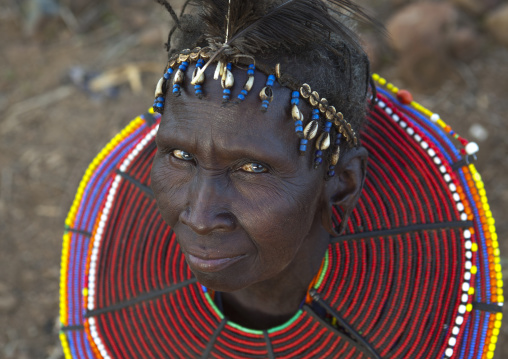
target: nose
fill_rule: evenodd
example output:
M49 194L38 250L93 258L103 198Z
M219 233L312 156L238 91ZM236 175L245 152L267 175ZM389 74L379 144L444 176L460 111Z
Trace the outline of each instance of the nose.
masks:
M229 198L226 194L227 190L227 184L219 178L211 176L206 176L201 174L197 176L189 187L188 202L185 210L180 213L180 222L188 226L196 233L200 235L206 235L216 231L226 232L234 230L236 226L236 218L228 209L230 207L228 202Z

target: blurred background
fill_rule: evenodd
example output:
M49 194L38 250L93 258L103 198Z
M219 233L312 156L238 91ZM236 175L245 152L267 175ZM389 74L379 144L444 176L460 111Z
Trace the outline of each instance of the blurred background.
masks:
M63 358L58 339L58 305L60 254L64 219L69 208L79 181L89 163L106 142L134 117L146 111L153 101L153 90L164 69L166 57L163 45L170 27L169 14L152 0L0 0L0 358ZM373 69L400 87L410 89L415 99L441 115L456 131L480 145L478 167L483 177L497 225L504 267L503 277L508 278L508 225L506 218L508 207L508 127L505 122L508 111L508 2L501 0L443 0L439 1L381 0L359 0L360 4L387 26L392 37L384 38L370 29L358 29L373 63ZM508 325L504 324L495 358L508 358ZM176 8L182 1L175 0Z

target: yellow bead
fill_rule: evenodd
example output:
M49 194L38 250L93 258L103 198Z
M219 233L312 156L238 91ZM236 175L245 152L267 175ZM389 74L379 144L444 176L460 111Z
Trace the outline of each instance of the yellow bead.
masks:
M394 86L392 83L388 83L386 87L388 90L392 90Z
M495 231L491 231L491 237L493 241L496 240L494 241L498 241L498 236L496 232Z
M468 291L469 296L470 295L472 295L476 292L475 291L474 287L470 287Z
M487 356L486 354L487 359L493 359L494 357L494 352L492 351L487 352Z
M373 75L372 73L372 77L374 81L378 81L380 77L377 73L374 73Z
M471 272L472 274L476 274L478 269L477 266L472 266L471 268Z
M494 257L494 263L499 264L501 261L499 257Z
M398 93L400 89L397 87L395 87L391 90L395 93Z
M497 321L497 319L494 324L494 327L498 329L502 328L501 327L501 321Z
M502 288L503 286L503 281L501 280L497 280L497 286L498 288Z
M494 226L495 224L495 219L492 217L491 216L488 220L489 227L490 226Z
M492 241L492 247L495 248L499 248L499 244L498 241Z
M500 332L500 330L496 328L495 327L492 331L492 335L494 336L498 336Z
M84 297L88 296L88 288L83 288L83 289L82 293Z
M477 252L478 250L478 245L477 243L473 243L472 246L472 250L473 252Z
M484 190L483 188L479 190L479 195L482 197L486 196L486 193L485 188Z
M495 271L497 272L501 272L502 269L500 264L496 264L495 267Z
M489 351L494 352L496 348L496 345L491 343L488 348L489 348Z
M500 303L504 303L504 296L503 295L499 295L498 298L498 302Z
M496 256L499 256L500 254L500 253L499 249L494 249L493 253L495 257Z
M380 78L378 82L379 82L380 85L384 86L386 83L386 79L382 78Z
M466 308L467 312L471 312L473 309L473 308L472 304L467 304Z
M500 272L496 273L496 279L498 280L502 280L503 278L503 277L502 273L498 273Z
M494 334L491 338L491 343L496 344L498 340L497 336L494 336Z

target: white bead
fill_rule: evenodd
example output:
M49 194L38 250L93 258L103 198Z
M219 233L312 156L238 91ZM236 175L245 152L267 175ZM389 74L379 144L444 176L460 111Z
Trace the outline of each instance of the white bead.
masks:
M453 349L449 348L445 351L445 355L450 358L451 356L452 358L453 353Z
M440 119L440 116L437 114L433 114L430 118L431 121L435 123Z
M427 150L429 151L427 151L430 156L433 157L436 155L435 151L431 148L429 149Z
M472 155L478 152L479 151L479 147L477 143L473 142L469 142L465 147L465 150L467 154Z
M448 344L453 347L454 345L455 347L456 342L456 338L452 337L449 339L449 340Z
M453 195L453 199L457 202L461 200L460 197L461 196L457 193L454 193Z
M119 170L122 172L126 172L127 168L128 167L124 164L121 166L120 166Z
M464 205L460 202L458 203L457 204L457 210L460 212L464 211Z
M413 128L409 127L408 127L406 131L408 134L412 136L415 132Z
M462 213L460 218L461 218L462 221L467 221L468 219L468 217L466 213Z
M443 164L440 168L440 172L443 173L443 174L447 172L446 168Z
M469 281L471 280L471 273L469 272L465 272L464 276L464 280Z
M434 159L434 163L437 165L440 165L442 163L440 158L436 156Z
M455 326L454 326L452 330L452 334L456 336L458 335L460 331L459 327Z
M402 128L406 128L407 127L407 123L405 121L401 121L400 124L400 125Z
M421 143L421 147L425 150L429 147L428 143L426 141L422 141Z
M380 108L385 108L386 106L386 104L382 101L378 101L377 104Z
M454 192L456 191L456 187L453 183L449 185L449 187L450 191Z
M465 242L465 248L469 250L470 249L472 248L472 242L469 240Z
M462 288L464 292L467 292L468 291L470 287L469 283L463 283Z
M396 122L399 122L400 121L400 117L396 114L393 114L392 117Z
M470 251L466 251L465 255L466 257L466 259L472 259L472 252Z
M466 303L468 302L469 298L468 294L464 293L462 296L461 301L462 303Z
M463 321L464 318L462 316L458 316L456 319L456 324L458 325L462 325Z
M391 115L393 112L394 111L390 108L388 106L385 110L385 112L389 115Z
M420 142L422 139L420 135L419 134L415 134L415 136L414 137L417 142Z
M465 264L465 268L466 270L470 270L472 267L472 262L470 261L466 261Z
M463 234L466 239L470 239L471 237L471 233L469 229L465 229L467 230L464 230Z

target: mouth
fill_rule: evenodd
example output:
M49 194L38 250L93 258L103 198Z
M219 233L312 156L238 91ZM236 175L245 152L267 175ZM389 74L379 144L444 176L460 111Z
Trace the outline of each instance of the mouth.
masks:
M230 257L216 258L205 258L188 253L186 257L188 263L190 267L195 269L201 272L211 273L220 271L234 264L242 259L246 257L246 254Z

